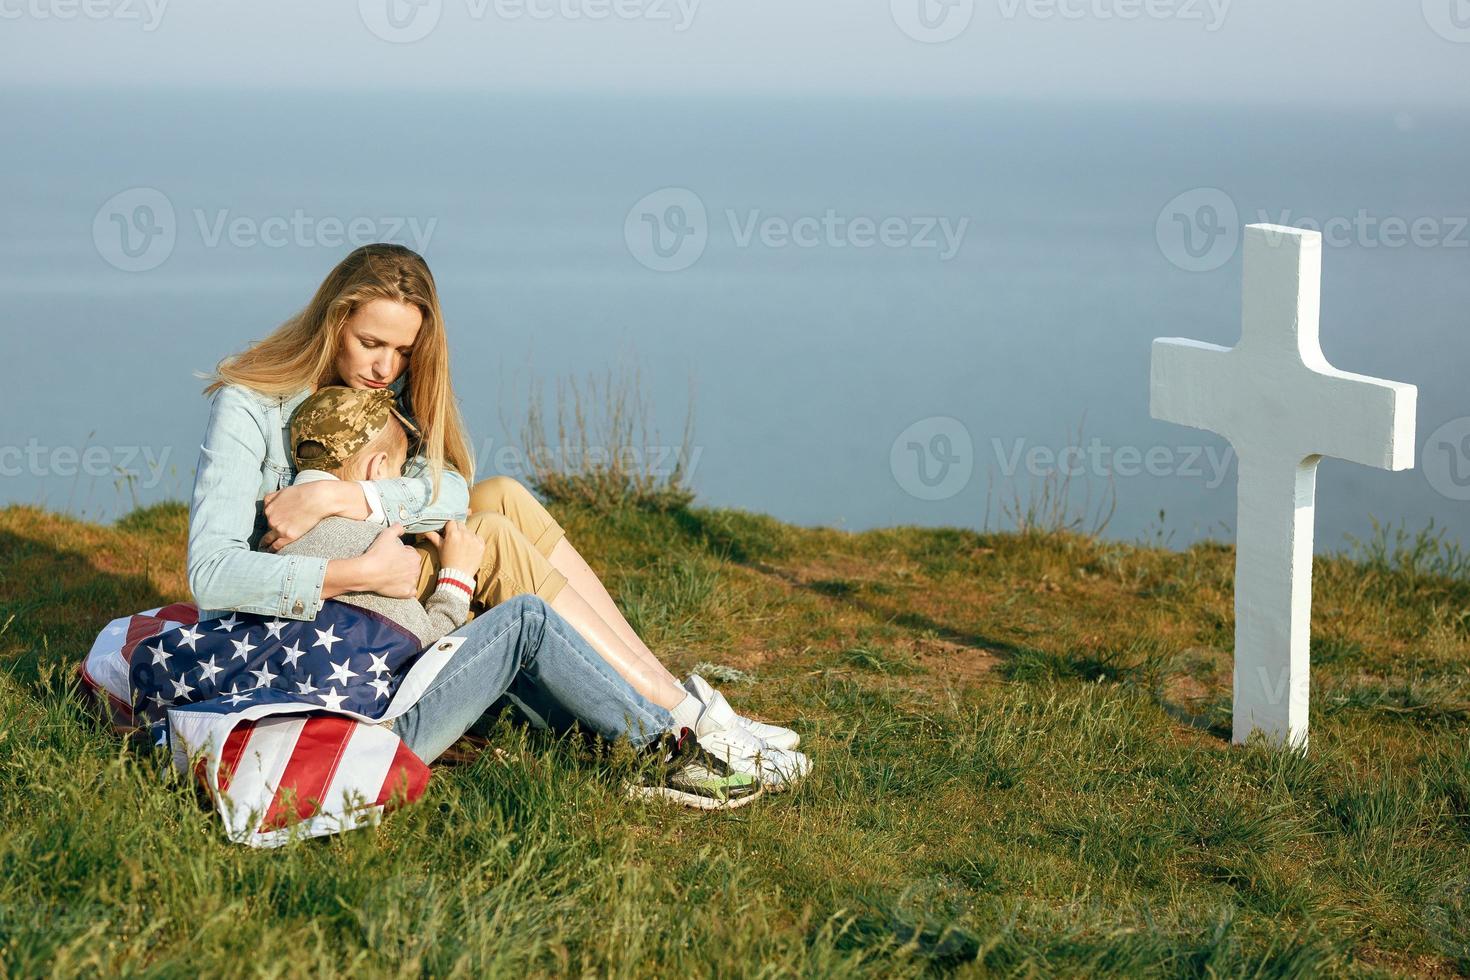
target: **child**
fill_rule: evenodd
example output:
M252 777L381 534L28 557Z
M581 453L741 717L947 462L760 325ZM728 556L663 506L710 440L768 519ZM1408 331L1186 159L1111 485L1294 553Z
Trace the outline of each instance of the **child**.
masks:
M391 389L358 389L341 386L323 387L301 403L290 419L289 444L298 471L294 484L324 479L368 480L400 476L408 454L410 433L418 436L412 422L397 411ZM476 575L482 560L486 542L460 522L451 520L440 532L424 534L438 547L441 562L436 589L426 601L392 598L369 592L346 592L334 599L376 612L410 630L425 647L468 622ZM279 554L299 554L332 559L355 557L364 553L384 531L383 523L332 516L280 549ZM369 505L380 512L381 506L369 492Z

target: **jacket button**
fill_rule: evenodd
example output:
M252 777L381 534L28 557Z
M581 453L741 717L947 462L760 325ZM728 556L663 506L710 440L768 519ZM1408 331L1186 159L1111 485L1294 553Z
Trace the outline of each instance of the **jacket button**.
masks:
M293 606L293 612L298 615L302 614L304 609L303 602L298 599Z
M398 512L400 518L405 518L407 514L406 510L406 506L400 505Z

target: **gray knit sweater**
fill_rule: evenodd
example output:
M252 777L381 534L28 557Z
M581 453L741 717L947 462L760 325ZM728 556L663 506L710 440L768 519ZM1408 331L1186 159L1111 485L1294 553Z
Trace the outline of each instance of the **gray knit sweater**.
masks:
M377 612L406 628L420 640L422 649L468 621L470 599L460 588L441 584L423 605L415 599L397 599L370 592L349 592L336 595L334 599ZM332 559L357 557L365 552L384 527L370 522L334 516L325 518L304 535L280 549L279 554L296 554Z

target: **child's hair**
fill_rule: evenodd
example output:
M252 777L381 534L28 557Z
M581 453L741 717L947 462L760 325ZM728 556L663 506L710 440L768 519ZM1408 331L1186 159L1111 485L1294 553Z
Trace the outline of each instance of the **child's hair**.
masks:
M363 479L367 460L376 452L387 452L389 460L400 473L408 455L409 441L407 431L397 418L390 415L382 428L370 441L338 467L327 471L344 480ZM313 455L313 450L322 445L314 440L303 440L297 450L304 458Z

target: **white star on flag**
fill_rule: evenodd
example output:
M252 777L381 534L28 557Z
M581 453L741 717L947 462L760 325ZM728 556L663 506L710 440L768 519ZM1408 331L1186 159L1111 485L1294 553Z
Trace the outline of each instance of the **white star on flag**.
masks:
M235 646L235 652L230 659L240 659L248 661L250 651L256 649L256 645L250 644L248 634L243 639L229 641Z
M303 694L312 694L316 692L316 688L311 682L311 678L308 676L305 681L298 681L298 693Z
M217 666L215 657L211 656L210 660L204 663L200 663L199 666L201 672L200 684L212 682L213 676L222 671L221 667Z
M215 628L216 631L223 631L227 632L233 629L239 623L232 613L227 619L221 620Z
M247 692L233 694L228 700L230 704L237 704L243 701L251 700L252 692L246 691Z
M194 629L193 625L189 625L179 631L178 641L181 647L186 645L192 650L197 650L195 645L198 640L203 638L204 634Z
M185 680L183 674L179 678L170 680L174 687L173 697L177 700L186 697L193 692L193 688L189 686Z
M384 673L392 673L386 662L387 654L380 655L370 654L371 660L369 671L375 674Z
M387 697L389 692L390 682L387 678L379 677L370 682L371 686L378 692L376 697Z
M294 642L292 645L283 648L283 655L288 667L294 670L297 662L305 653Z
M341 702L345 700L346 696L333 691L326 693L316 695L323 699L324 706L333 710L340 710Z
M280 631L287 625L287 622L272 618L273 619L264 624L268 632L268 637L273 637L277 639L281 639Z
M156 646L145 648L153 653L152 664L156 665L161 664L165 664L169 654L164 648L162 639L161 638Z
M149 700L151 700L156 708L162 708L171 703L158 694L155 694L150 696Z
M340 664L332 663L333 670L329 680L338 681L346 686L352 677L358 676L357 672L349 670L350 658Z
M260 669L251 671L256 677L258 681L256 687L268 687L270 684L278 675L270 673L268 662Z
M330 655L333 643L340 642L342 638L334 636L334 626L329 626L327 630L323 631L318 629L314 630L317 634L317 639L312 646L324 646Z

